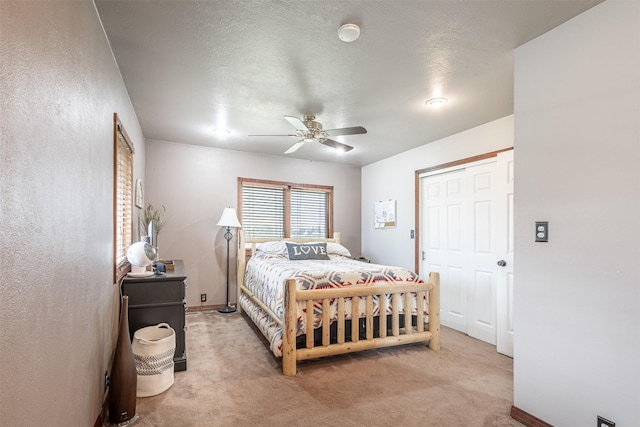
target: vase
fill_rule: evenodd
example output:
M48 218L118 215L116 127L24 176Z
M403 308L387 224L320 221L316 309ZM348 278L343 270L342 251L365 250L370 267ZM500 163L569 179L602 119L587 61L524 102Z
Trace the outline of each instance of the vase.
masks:
M112 365L109 398L109 421L120 426L132 424L138 419L136 412L137 375L136 368L129 331L128 312L128 296L123 296L122 299L118 337Z

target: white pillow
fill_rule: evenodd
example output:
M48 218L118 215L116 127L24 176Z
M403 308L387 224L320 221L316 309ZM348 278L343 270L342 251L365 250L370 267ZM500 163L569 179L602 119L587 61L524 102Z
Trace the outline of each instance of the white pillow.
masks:
M268 242L261 243L256 246L256 250L271 254L275 254L286 255L288 254L286 245L286 241L272 241Z
M327 242L327 253L330 254L341 255L347 257L351 257L351 254L349 250L345 247L338 243L332 242Z

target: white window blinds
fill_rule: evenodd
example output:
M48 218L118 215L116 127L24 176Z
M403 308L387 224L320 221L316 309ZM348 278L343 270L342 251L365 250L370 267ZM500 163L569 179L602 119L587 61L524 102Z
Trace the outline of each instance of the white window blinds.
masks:
M133 213L132 204L133 182L133 146L127 139L126 134L116 115L115 119L114 176L114 249L115 275L115 281L118 281L126 272L127 263L126 254L129 247L132 243L132 235Z
M239 178L240 193L239 208L243 230L247 238L265 239L300 238L326 238L332 233L332 203L333 187L247 179Z
M262 187L246 185L242 187L242 224L246 237L253 238L271 238L280 239L285 237L285 225L284 218L285 196L284 189L272 187Z
M302 189L291 189L291 203L290 218L291 226L291 237L298 238L310 238L315 237L322 238L327 237L328 203L328 197L326 192L304 190Z

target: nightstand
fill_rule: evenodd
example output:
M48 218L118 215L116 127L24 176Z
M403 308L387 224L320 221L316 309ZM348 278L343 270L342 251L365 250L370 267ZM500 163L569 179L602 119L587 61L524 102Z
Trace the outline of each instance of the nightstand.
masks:
M185 317L186 295L186 270L182 260L174 260L174 269L162 274L143 278L125 277L122 283L122 294L129 296L129 322L130 340L136 331L144 327L166 322L175 330L176 338L176 347L174 357L174 371L184 371L187 367L187 361L185 343Z

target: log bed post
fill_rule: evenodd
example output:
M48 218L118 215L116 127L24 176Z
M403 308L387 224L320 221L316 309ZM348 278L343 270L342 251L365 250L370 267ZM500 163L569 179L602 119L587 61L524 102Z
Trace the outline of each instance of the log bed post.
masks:
M295 279L288 279L285 283L284 314L283 337L283 349L282 347L283 358L282 367L284 375L291 376L296 375L296 288L296 283Z
M438 272L431 272L429 275L429 280L433 285L433 287L429 293L428 310L429 315L428 320L429 320L428 329L433 335L429 343L429 348L432 350L440 350L440 277Z

